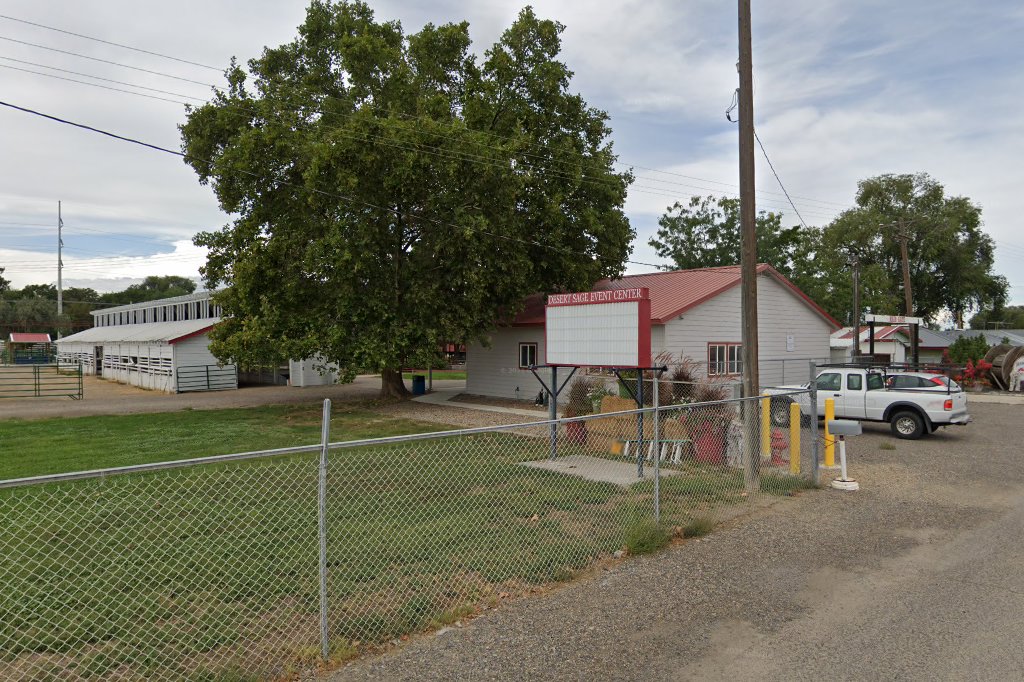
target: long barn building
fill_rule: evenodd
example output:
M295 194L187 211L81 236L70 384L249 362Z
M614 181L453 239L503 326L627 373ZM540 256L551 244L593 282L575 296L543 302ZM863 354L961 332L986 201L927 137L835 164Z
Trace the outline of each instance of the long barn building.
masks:
M310 359L289 361L279 366L258 368L242 371L233 364L221 364L209 350L209 332L221 320L222 310L212 299L210 291L93 311L93 328L57 340L58 361L69 363L82 363L83 373L148 389L170 392L235 389L240 379L249 383L275 384L301 387L337 383L337 372L331 371L321 372L324 363Z
M93 328L57 340L59 362L81 362L84 373L148 389L170 392L237 388L237 370L233 364L222 365L210 352L208 333L220 320L222 310L210 300L210 292L205 292L93 311Z

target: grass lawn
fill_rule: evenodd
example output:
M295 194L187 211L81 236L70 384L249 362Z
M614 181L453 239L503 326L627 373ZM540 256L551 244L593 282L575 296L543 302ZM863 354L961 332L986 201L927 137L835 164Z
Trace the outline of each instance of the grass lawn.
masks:
M293 676L316 667L318 636L317 456L308 454L0 492L0 678L51 679L256 680ZM328 613L332 655L340 659L407 633L454 621L483 605L567 577L623 545L630 528L651 517L653 487L649 480L627 488L520 465L547 456L547 439L497 432L460 438L332 451L327 480ZM55 446L77 453L83 468L138 458L138 445L122 445L125 436L159 416L174 442L159 443L161 458L317 441L319 409L282 407L132 417L110 417L101 431L62 429L74 420L50 420L51 427L22 442L26 452L17 475L40 472L31 462ZM712 515L716 508L745 500L742 474L732 469L689 463L683 475L662 480L662 517L669 526ZM365 410L336 411L332 440L423 428L421 424L382 419ZM765 476L766 492L781 493L799 485ZM44 422L0 423L0 438Z
M436 380L466 380L467 376L466 371L462 370L433 370L433 378ZM411 381L414 374L421 374L427 377L427 370L414 370L403 373L403 380Z
M192 410L164 413L27 420L0 420L0 480L174 460L317 443L320 439L321 405L288 405L221 410ZM438 430L438 425L384 417L368 409L342 404L332 408L331 441L341 441Z

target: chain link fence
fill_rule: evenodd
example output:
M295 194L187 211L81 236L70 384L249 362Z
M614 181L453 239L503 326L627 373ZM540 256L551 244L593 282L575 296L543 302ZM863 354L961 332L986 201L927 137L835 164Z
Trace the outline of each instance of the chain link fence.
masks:
M809 486L815 475L817 420L801 420L782 396L633 409L604 411L570 419L330 444L328 403L321 445L0 483L0 680L248 680L305 677L359 653L386 647L407 633L444 626L628 552L651 551L675 537L700 536L716 523L747 511L759 500Z

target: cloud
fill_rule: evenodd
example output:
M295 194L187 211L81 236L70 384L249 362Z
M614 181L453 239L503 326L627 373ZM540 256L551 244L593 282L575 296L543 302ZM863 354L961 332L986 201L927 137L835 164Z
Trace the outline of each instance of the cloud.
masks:
M980 4L918 0L903 2L822 3L817 0L786 0L754 7L755 112L758 131L778 171L808 224L823 224L852 200L858 180L886 172L929 172L952 193L965 195L982 205L987 228L1000 244L997 268L1017 284L1024 284L1024 270L1017 265L1024 243L1017 226L1018 164L1024 144L1024 122L1015 114L1024 102L1024 78L1016 45L1024 28L1024 10L1009 0ZM630 0L598 7L583 0L537 0L536 14L565 23L563 59L576 74L571 85L592 105L610 112L614 145L622 160L636 167L637 180L629 194L627 212L638 233L634 260L656 262L647 242L666 206L693 195L737 192L736 128L723 117L736 83L736 5L704 0L681 2ZM53 224L56 200L65 202L65 222L78 247L136 256L130 269L122 271L122 260L85 260L99 272L74 275L82 280L111 278L111 288L123 288L120 279L146 274L178 274L189 252L178 248L196 232L226 223L209 188L201 186L180 159L7 110L0 110L0 145L6 162L0 173L0 264L21 281L55 274L19 266L10 258L54 260L39 232L5 229L18 222ZM258 0L239 7L193 0L147 6L143 13L124 0L86 0L65 6L27 5L17 16L222 67L233 54L245 60L293 38L305 4ZM175 149L180 145L175 126L184 119L181 106L2 69L6 100ZM373 5L379 19L399 19L409 33L426 23L468 20L475 50L481 54L514 19L522 5L499 2L457 3L452 0L416 3L381 0ZM0 20L3 35L209 83L221 83L219 73ZM200 97L208 97L208 87L0 41L0 54ZM759 152L757 171L760 205L797 221ZM83 242L86 236L111 238L108 242ZM1024 286L1013 292L1024 303Z

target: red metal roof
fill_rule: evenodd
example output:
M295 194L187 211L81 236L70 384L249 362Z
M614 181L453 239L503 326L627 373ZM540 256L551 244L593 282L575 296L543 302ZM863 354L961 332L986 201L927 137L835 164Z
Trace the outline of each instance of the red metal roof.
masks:
M724 292L740 283L740 266L726 266L722 267L671 271L628 276L615 280L601 280L593 287L592 291L602 291L642 287L648 288L650 294L652 323L662 324ZM770 276L788 289L831 324L836 329L841 326L835 319L774 268L766 264L762 264L757 267L758 274ZM523 309L512 322L516 325L543 325L545 320L545 295L535 294L528 298Z
M886 325L888 326L876 327L875 332L875 337L876 341L887 339L898 331L909 334L903 326L898 326ZM869 327L862 323L861 330L861 340L865 341L869 339ZM852 327L836 338L845 339L852 339L853 333Z
M46 333L35 333L11 332L9 340L12 343L51 343L50 335Z

